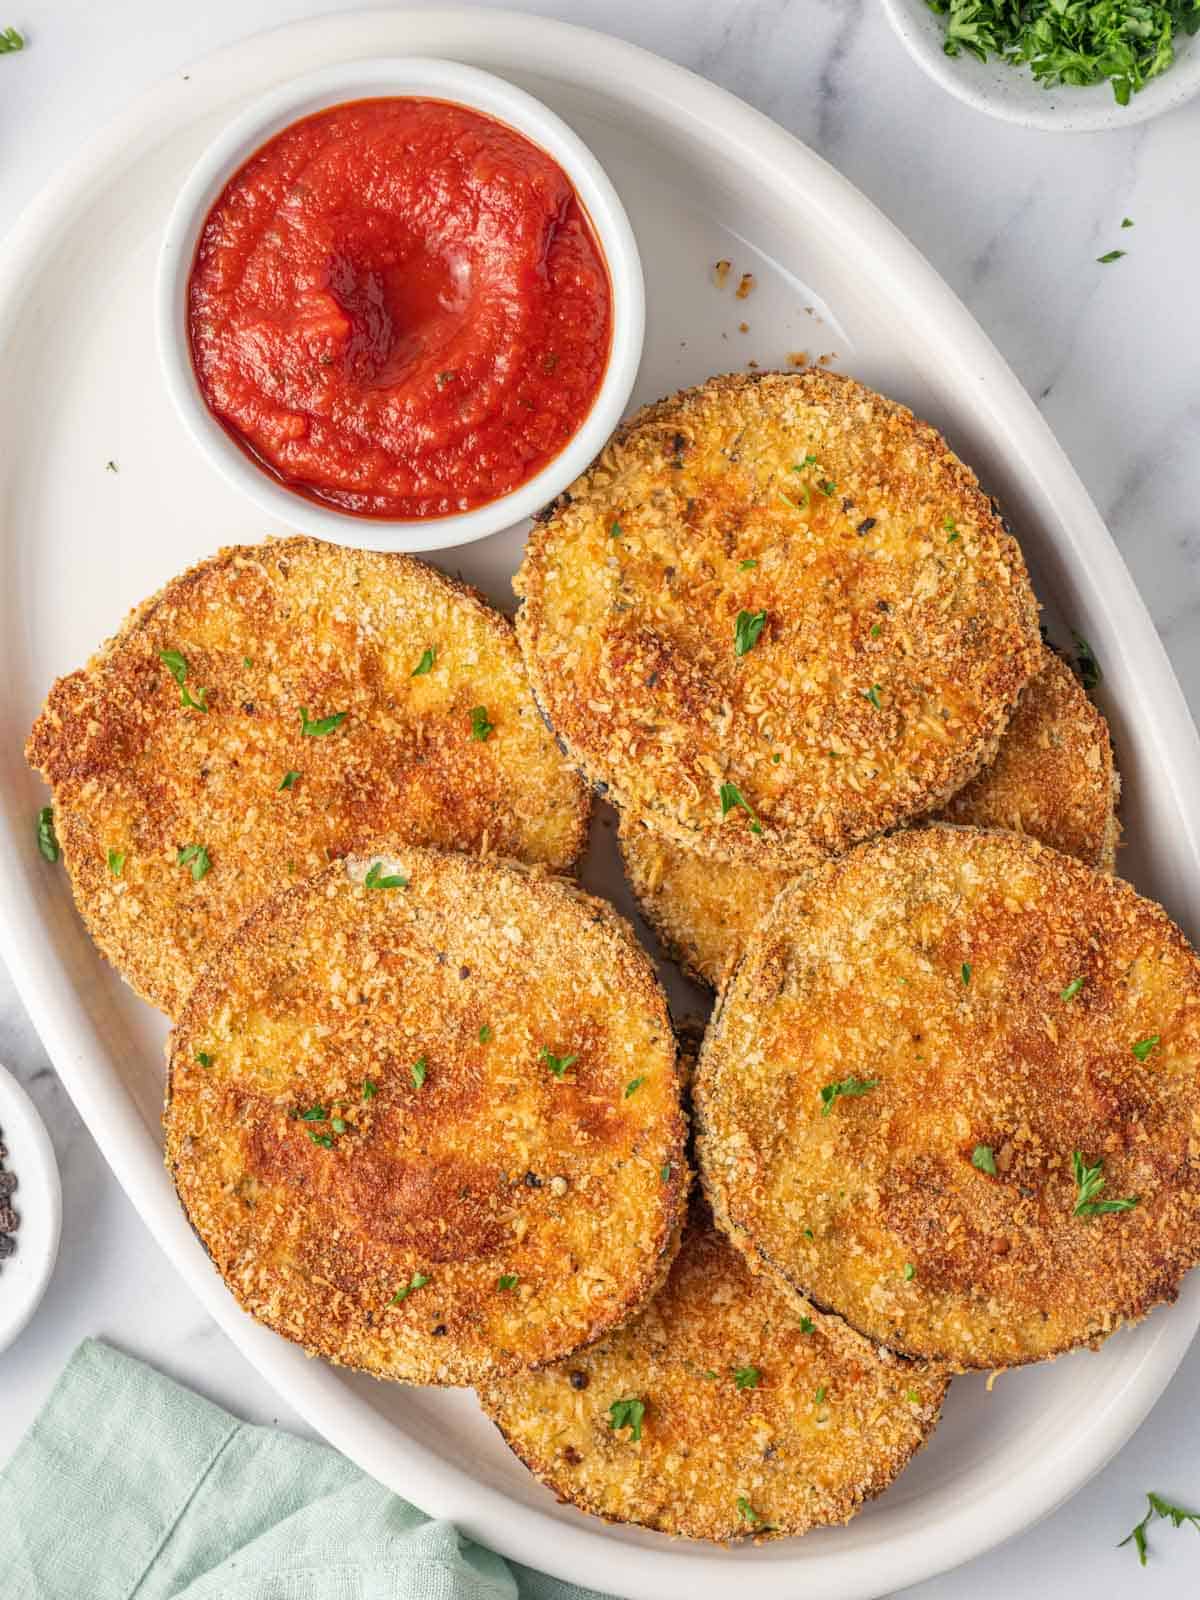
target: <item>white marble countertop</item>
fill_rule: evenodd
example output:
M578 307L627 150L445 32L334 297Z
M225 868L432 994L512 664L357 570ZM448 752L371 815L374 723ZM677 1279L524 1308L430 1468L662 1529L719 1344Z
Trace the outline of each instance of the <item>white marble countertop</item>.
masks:
M851 178L912 238L967 303L1037 400L1105 515L1155 618L1194 709L1200 706L1200 391L1196 378L1200 333L1200 206L1195 202L1200 103L1125 133L1060 136L1028 132L986 119L945 96L917 71L870 0L525 0L522 8L613 31L714 79L783 123ZM146 1232L62 1089L5 974L0 969L0 1056L29 1087L50 1126L64 1179L65 1216L60 1263L44 1303L21 1339L0 1357L0 1460L6 1459L80 1337L100 1333L251 1419L302 1427L208 1319ZM67 155L140 90L190 58L255 30L339 6L336 0L213 0L187 9L150 0L11 0L0 20L27 33L31 48L0 63L0 233ZM907 1600L1001 1600L1032 1581L1049 1593L1130 1593L1156 1600L1197 1592L1200 1541L1194 1531L1157 1525L1146 1571L1116 1545L1141 1515L1148 1488L1200 1506L1200 1343L1196 1344L1140 1433L1075 1499L1030 1533L953 1574L906 1591ZM1115 246L1129 255L1107 268L1094 259Z

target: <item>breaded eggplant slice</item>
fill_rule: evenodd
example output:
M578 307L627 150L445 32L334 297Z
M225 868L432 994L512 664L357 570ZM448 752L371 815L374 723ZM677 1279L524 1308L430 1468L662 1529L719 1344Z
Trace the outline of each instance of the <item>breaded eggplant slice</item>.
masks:
M573 1359L490 1385L479 1397L512 1449L559 1498L612 1521L633 1523L677 1536L717 1541L797 1535L817 1526L846 1521L891 1483L936 1425L947 1381L943 1370L898 1361L811 1306L804 1312L767 1274L752 1273L743 1257L712 1225L705 1207L696 1206L668 1280L641 1316Z
M1116 812L1119 786L1107 724L1064 662L1047 648L1042 670L1023 692L993 762L940 812L945 821L1019 832L1104 870L1112 871L1119 828ZM712 861L623 816L618 835L627 874L641 910L667 949L696 979L717 988L740 958L752 932L791 875L784 870Z
M719 1223L793 1288L893 1350L969 1368L1009 1367L1092 1344L1175 1296L1182 1276L1200 1258L1200 961L1166 913L1123 883L1015 834L932 825L873 841L784 888L728 983L701 1052L694 1089L700 1169Z
M341 861L262 905L218 952L194 989L170 1041L165 1156L189 1219L236 1299L254 1316L311 1352L362 1371L415 1383L464 1385L563 1356L630 1317L659 1285L679 1240L686 1179L681 1077L665 1001L648 959L618 915L568 882L518 865L393 845Z
M523 600L516 623L534 694L569 751L621 808L678 842L712 856L795 868L942 805L991 759L1021 690L1042 665L1036 606L1020 553L970 471L935 432L904 408L835 373L809 371L721 377L640 411L535 528L514 587Z
M439 847L496 853L559 870L571 867L585 840L589 804L582 785L558 751L533 704L509 622L474 592L407 556L350 550L316 540L295 538L226 550L189 570L132 613L121 630L86 666L56 682L28 740L27 757L53 788L55 824L79 909L97 945L139 994L175 1017L201 967L242 918L270 893L378 834Z

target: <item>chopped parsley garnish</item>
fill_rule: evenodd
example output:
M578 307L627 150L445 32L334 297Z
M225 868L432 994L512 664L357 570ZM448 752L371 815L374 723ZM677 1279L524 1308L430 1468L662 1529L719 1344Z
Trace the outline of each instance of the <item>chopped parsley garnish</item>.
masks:
M906 1393L905 1398L910 1403L917 1403L919 1399L918 1391L910 1389Z
M735 625L735 652L738 657L746 655L758 641L766 621L767 611L750 612L743 610L738 613Z
M737 807L744 809L750 818L750 831L755 834L762 834L762 826L755 812L736 784L727 782L720 785L720 799L722 820L728 815L729 811Z
M645 1403L636 1397L613 1401L609 1408L609 1429L615 1431L627 1426L631 1429L631 1441L640 1441L642 1434L642 1428L645 1412Z
M369 869L363 880L365 888L373 890L402 889L408 887L408 879L402 874L384 875L382 861L376 860Z
M819 1386L815 1392L815 1403L819 1405L825 1402L827 1391L826 1386Z
M517 1274L502 1274L498 1279L498 1289L503 1292L509 1291L516 1287L519 1279Z
M540 1059L549 1069L554 1076L561 1079L569 1067L576 1062L577 1056L573 1054L562 1056L556 1055L543 1045L541 1052Z
M1120 249L1113 249L1096 258L1097 264L1110 264L1124 257L1127 252Z
M1124 217L1120 225L1122 229L1127 229L1133 227L1134 223L1132 219L1128 217Z
M611 525L610 530L610 537L614 539L621 537L622 533L621 525L618 521L614 521Z
M200 881L210 869L211 863L207 850L203 845L194 843L178 848L176 864L180 866L190 866L194 881Z
M1077 1193L1073 1214L1077 1216L1091 1216L1131 1210L1140 1202L1138 1196L1114 1200L1099 1200L1094 1198L1104 1187L1106 1181L1103 1174L1103 1159L1099 1159L1093 1167L1087 1167L1081 1153L1077 1150L1073 1153L1072 1164Z
M1061 992L1061 999L1065 1002L1070 1002L1080 993L1084 985L1085 980L1083 976L1077 976L1066 985Z
M948 515L943 521L942 526L943 530L949 533L954 533L956 530L956 523L954 518Z
M121 878L126 858L126 854L110 848L107 852L107 865L112 876Z
M309 719L307 708L301 708L301 732L303 736L318 737L325 737L336 729L348 717L348 712L344 711L331 714L315 721Z
M645 1081L645 1076L638 1076L631 1080L627 1085L624 1092L624 1098L628 1098L634 1094L641 1086Z
M660 1180L664 1183L668 1182L670 1178L672 1170L672 1164L667 1162L660 1170Z
M753 569L757 567L758 563L757 559L745 559L739 563L739 568L744 571Z
M973 967L970 963L964 962L961 967L961 980L964 987L969 986L971 981Z
M973 1167L989 1175L995 1176L997 1172L993 1148L982 1144L975 1146L971 1159Z
M197 690L194 696L187 686L188 670L187 659L177 650L160 650L159 655L180 689L180 702L183 707L195 709L207 714L209 709L206 697L207 691L202 688Z
M378 1085L373 1081L369 1079L365 1079L362 1084L361 1097L364 1103L370 1101L378 1092Z
M799 1320L799 1331L805 1335L810 1335L816 1332L816 1327L814 1321L806 1316L801 1316Z
M13 27L0 28L0 54L19 52L25 47L25 41L22 35Z
M874 683L868 691L864 691L864 696L872 705L877 710L881 710L880 690L880 685Z
M207 1052L198 1049L195 1054L195 1059L202 1067L207 1068L211 1067L214 1058Z
M331 1128L334 1134L343 1134L348 1130L349 1124L342 1118L336 1117L331 1120Z
M1200 1532L1200 1513L1175 1505L1156 1493L1150 1491L1147 1496L1149 1510L1143 1518L1116 1548L1121 1548L1133 1541L1141 1566L1147 1565L1147 1548L1146 1529L1151 1522L1159 1518L1169 1519L1174 1527L1179 1528L1187 1521Z
M430 1277L419 1272L414 1272L408 1283L397 1290L388 1304L394 1305L402 1303L414 1292L430 1282Z
M769 1525L763 1524L760 1515L756 1512L748 1499L744 1496L739 1496L736 1502L736 1506L740 1516L753 1527L761 1525L763 1532L773 1531Z
M1085 692L1092 692L1103 680L1103 674L1095 654L1087 640L1072 629L1072 636L1077 650L1073 668Z
M877 639L881 634L881 627L879 623L873 623L870 629L870 636Z
M837 492L837 484L831 480L823 480L818 483L818 487L827 497L831 497Z
M485 1044L491 1042L494 1036L493 1028L489 1024L485 1024L480 1027L478 1035L478 1039L481 1044Z
M409 676L414 677L426 675L431 671L435 658L435 648L431 647L425 650Z
M486 741L494 730L494 724L488 720L487 709L484 705L473 707L470 712L471 724L471 739L481 741Z
M243 666L248 670L253 668L253 660L248 656L243 656Z
M905 1263L903 1270L903 1279L907 1282L912 1281L915 1275L915 1266L911 1263Z
M423 1055L416 1060L410 1067L411 1076L415 1087L419 1090L424 1084L426 1079L428 1063L427 1058Z
M1110 82L1116 103L1123 105L1150 80L1169 68L1175 58L1173 38L1177 32L1196 33L1200 17L1192 0L1020 0L927 0L930 8L947 19L943 51L954 58L965 50L984 62L993 53L1010 66L1028 65L1035 80L1046 88L1062 85L1075 87Z
M308 1135L310 1139L314 1144L327 1149L333 1149L334 1142L332 1134L324 1134L315 1129L308 1129Z
M760 1380L760 1369L752 1365L734 1368L733 1374L736 1387L740 1390L757 1388Z
M829 1115L836 1100L843 1096L862 1096L878 1088L881 1079L863 1080L853 1075L842 1080L830 1083L821 1088L820 1095L823 1116Z
M815 455L807 453L801 462L792 465L791 470L796 473L800 473L817 463L817 459Z
M951 543L960 540L962 535L957 531L953 531L948 536L947 543Z
M1137 1060L1144 1063L1160 1042L1160 1035L1156 1034L1140 1040L1131 1047L1132 1053Z
M284 776L279 786L279 791L289 790L293 787L296 781L301 775L299 771L295 769L290 769Z
M323 1121L328 1120L328 1113L324 1107L317 1105L299 1114L299 1119L306 1122Z

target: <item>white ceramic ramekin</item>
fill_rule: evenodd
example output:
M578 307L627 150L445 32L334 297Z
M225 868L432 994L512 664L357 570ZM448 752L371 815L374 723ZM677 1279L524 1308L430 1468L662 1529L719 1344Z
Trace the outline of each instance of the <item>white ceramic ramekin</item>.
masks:
M447 60L414 57L358 61L326 68L291 81L254 102L210 144L186 180L171 213L160 251L156 291L158 347L167 390L188 432L216 470L264 511L294 529L347 546L416 552L471 543L522 520L550 501L595 458L622 416L636 377L644 337L644 284L636 240L621 201L597 159L567 124L532 96L490 73ZM612 346L601 388L579 431L541 472L504 497L473 510L440 518L392 520L358 516L316 503L285 487L241 450L205 405L192 365L187 328L187 285L201 228L209 211L230 178L256 150L291 123L329 107L356 99L394 95L441 99L481 111L518 130L552 157L567 175L588 214L606 259L612 287Z
M15 1235L16 1251L0 1263L0 1350L6 1348L26 1326L41 1300L50 1279L57 1256L61 1225L61 1186L54 1151L40 1115L24 1089L7 1069L0 1065L0 1135L8 1152L2 1166L17 1179L10 1203L21 1219Z

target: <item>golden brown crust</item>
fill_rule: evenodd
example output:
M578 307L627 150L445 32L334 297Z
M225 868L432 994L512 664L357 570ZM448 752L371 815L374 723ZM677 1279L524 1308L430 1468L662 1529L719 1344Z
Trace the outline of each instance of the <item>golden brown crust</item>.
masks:
M99 948L143 997L175 1016L197 972L228 932L264 897L378 834L441 847L495 852L560 870L571 866L585 841L589 801L539 719L508 622L468 588L404 555L352 551L310 539L293 538L223 551L187 571L138 608L86 668L57 681L28 741L27 757L53 787L56 827L79 908ZM208 713L187 706L161 651L178 651L187 663L186 692L208 703ZM205 846L212 868L198 881L177 853L193 843ZM345 721L325 737L302 734L302 707L313 722L345 711ZM482 704L494 729L486 740L472 737L472 709ZM427 649L435 652L430 671L413 676ZM109 851L125 857L118 877L109 869Z
M1025 687L993 762L938 814L949 822L1021 832L1092 865L1111 871L1119 829L1116 814L1119 785L1106 723L1063 661L1047 648L1042 671ZM713 861L622 815L618 836L626 870L639 906L667 949L692 976L717 988L739 959L757 925L792 874L782 869Z
M721 1225L797 1290L897 1351L969 1368L1011 1366L1095 1342L1173 1296L1200 1252L1200 962L1167 914L1122 883L1016 835L932 825L871 842L784 889L725 989L703 1049L694 1090L701 1172ZM1106 1215L1076 1215L1075 1151L1088 1167L1102 1162L1103 1201L1138 1198L1134 1208ZM823 1104L821 1089L850 1080L876 1087Z
M744 1258L713 1227L705 1209L697 1207L665 1285L638 1318L575 1358L486 1387L480 1400L518 1457L563 1500L609 1520L633 1523L683 1537L717 1541L799 1535L818 1525L843 1522L889 1485L934 1428L947 1383L942 1372L889 1358L840 1322L809 1307L804 1315L768 1275L751 1273ZM611 1428L613 1400L642 1400L641 1439L634 1440L630 1427Z
M680 1072L664 999L646 956L612 908L535 869L390 844L338 863L262 905L217 954L196 985L170 1040L165 1157L190 1220L234 1296L254 1316L311 1351L348 1366L416 1383L465 1384L557 1359L629 1317L658 1286L677 1242L687 1176ZM403 875L408 887L369 888L364 881L378 860L382 876ZM576 1059L557 1076L542 1052ZM427 1279L396 1305L391 1298L416 1276Z
M926 811L960 789L992 755L1021 689L1041 664L1037 609L1019 552L972 475L934 431L903 408L834 373L813 370L718 378L638 412L534 531L514 587L524 601L516 624L534 692L557 732L590 777L608 787L618 805L678 842L717 857L796 867ZM761 636L739 656L735 650L736 619L765 613ZM736 805L722 818L721 787L734 783L754 813Z

